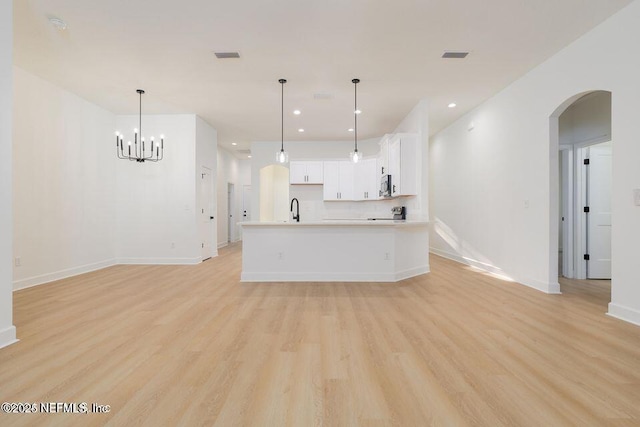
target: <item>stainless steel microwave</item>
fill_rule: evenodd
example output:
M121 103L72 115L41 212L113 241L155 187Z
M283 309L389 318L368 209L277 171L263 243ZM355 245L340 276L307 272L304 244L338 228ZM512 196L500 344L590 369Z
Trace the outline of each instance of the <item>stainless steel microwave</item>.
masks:
M385 174L386 175L382 175L381 180L379 196L382 197L391 197L392 195L392 186L391 181L392 179L391 175Z

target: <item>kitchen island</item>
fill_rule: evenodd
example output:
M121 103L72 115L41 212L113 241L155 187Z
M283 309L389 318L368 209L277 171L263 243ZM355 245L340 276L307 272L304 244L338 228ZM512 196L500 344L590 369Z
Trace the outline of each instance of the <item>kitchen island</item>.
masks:
M410 221L327 220L314 222L245 222L240 224L243 229L243 246L241 282L274 282L297 281L324 282L358 281L367 282L394 282L429 272L428 221Z

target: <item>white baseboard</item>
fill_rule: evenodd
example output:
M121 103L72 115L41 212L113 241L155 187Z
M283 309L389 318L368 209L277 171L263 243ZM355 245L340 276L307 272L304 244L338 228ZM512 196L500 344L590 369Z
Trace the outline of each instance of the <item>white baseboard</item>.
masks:
M117 264L128 265L193 265L198 264L203 261L201 257L197 257L195 258L118 258L116 261Z
M27 288L74 276L105 268L116 264L116 260L112 259L107 260L72 268L67 269L14 281L13 286L14 291Z
M607 315L636 325L640 326L640 311L635 309L610 302L608 306L608 311Z
M217 246L218 249L225 247L228 245L228 242L221 242L223 243L218 243Z
M436 255L479 269L498 276L508 277L510 279L515 282L548 294L560 294L560 286L558 282L552 283L543 282L536 279L527 279L512 277L508 274L498 267L466 257L463 257L458 254L452 253L436 248L430 248L430 252Z
M399 281L410 278L429 273L430 269L429 264L424 266L418 267L401 271L395 273L395 281Z
M0 348L6 347L19 341L16 337L16 329L14 325L0 330Z

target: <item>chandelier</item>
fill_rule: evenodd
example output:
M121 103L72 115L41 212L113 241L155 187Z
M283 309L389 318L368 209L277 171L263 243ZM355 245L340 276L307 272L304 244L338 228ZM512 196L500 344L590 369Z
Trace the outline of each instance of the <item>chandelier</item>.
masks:
M133 143L129 140L126 145L128 149L124 150L123 136L120 132L116 132L116 142L118 158L132 161L136 161L141 163L147 161L156 162L163 159L163 149L164 135L160 135L160 143L156 142L152 135L150 139L150 147L145 146L145 139L142 135L141 119L142 113L142 95L146 92L140 88L135 91L139 94L139 127L134 129L134 139Z

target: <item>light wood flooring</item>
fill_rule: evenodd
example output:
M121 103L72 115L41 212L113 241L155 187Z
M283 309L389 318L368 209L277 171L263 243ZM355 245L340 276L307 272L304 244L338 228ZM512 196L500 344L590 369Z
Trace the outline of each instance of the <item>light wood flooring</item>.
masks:
M0 426L26 425L271 426L384 426L468 425L473 426L640 426L640 328L605 315L610 295L608 281L562 281L562 295L547 295L514 283L503 281L442 258L431 256L432 273L397 283L239 283L241 248L237 245L221 250L221 255L198 266L118 266L14 293L15 321L21 342L0 350L0 402L84 402L111 405L107 414L0 414Z

